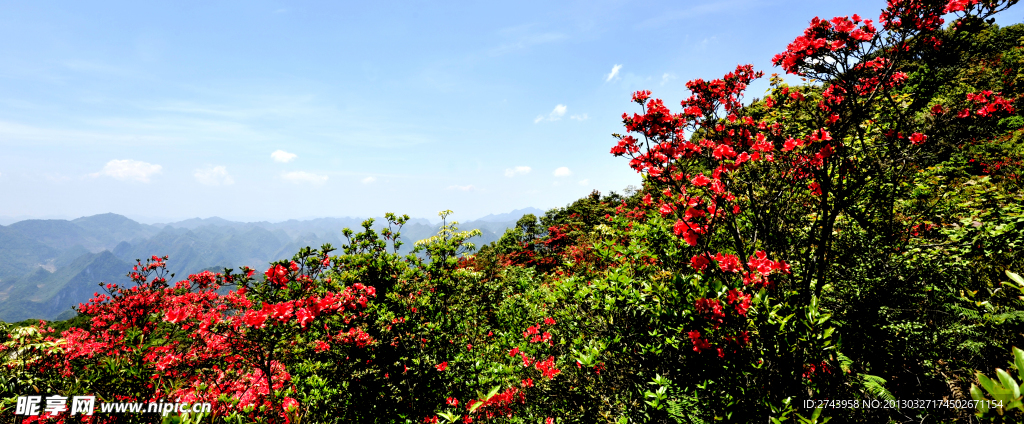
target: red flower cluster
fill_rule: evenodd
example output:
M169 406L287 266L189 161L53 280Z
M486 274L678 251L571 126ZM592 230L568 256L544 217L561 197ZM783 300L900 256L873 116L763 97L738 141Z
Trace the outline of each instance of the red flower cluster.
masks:
M495 417L504 417L508 418L514 415L513 407L516 403L521 404L525 403L525 394L515 387L510 387L496 394L488 399L483 400L477 399L470 400L467 406L468 410L472 411L471 414L483 414L487 419L491 419ZM474 409L476 404L480 405ZM471 419L465 422L471 422Z
M694 347L693 350L699 353L711 349L711 344L707 340L702 338L699 331L694 330L687 333Z
M529 339L530 343L548 342L549 346L553 346L552 334L546 331L541 332L541 325L539 323L529 327L522 333L524 338ZM549 317L544 320L544 324L549 325L554 325L555 321Z
M735 304L736 313L745 317L751 305L752 295L743 293L732 288L728 293L727 301L729 305Z
M561 372L559 369L555 368L554 363L554 357L550 355L547 360L542 361L535 364L535 368L541 372L542 376L548 378L549 380L554 378L554 376Z
M695 301L695 306L696 312L709 322L716 328L717 328L724 323L725 314L723 310L721 301L717 299L700 298Z
M985 117L1000 112L1004 112L1011 115L1015 110L1010 99L1003 98L1001 93L994 93L988 90L977 93L968 93L966 96L967 101L974 103L974 107L978 107L974 114L981 117ZM962 118L970 115L970 109L965 109L957 116Z
M846 16L834 18L830 21L815 17L802 36L795 39L787 48L786 52L776 55L772 60L774 65L782 67L787 73L796 74L801 74L800 68L812 62L816 63L822 56L836 56L854 51L859 47L860 43L872 40L877 32L871 20L863 20L857 15L853 15L852 19Z

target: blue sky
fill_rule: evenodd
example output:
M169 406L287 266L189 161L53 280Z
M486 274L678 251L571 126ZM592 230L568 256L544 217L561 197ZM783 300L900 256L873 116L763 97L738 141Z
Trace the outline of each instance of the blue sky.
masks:
M802 32L810 18L854 14L876 17L885 1L733 1L429 2L361 2L189 1L1 2L0 12L0 217L74 217L114 211L149 223L213 215L236 220L277 220L335 216L378 216L388 211L432 218L438 210L451 209L463 220L530 206L545 209L566 204L596 189L605 192L640 183L624 159L611 157L612 133L622 131L620 114L639 110L628 100L632 91L648 88L674 106L687 95L684 84L689 79L718 77L744 62L772 74L769 59ZM999 18L1004 25L1022 21L1019 6ZM753 86L748 97L760 96L768 85L763 81Z

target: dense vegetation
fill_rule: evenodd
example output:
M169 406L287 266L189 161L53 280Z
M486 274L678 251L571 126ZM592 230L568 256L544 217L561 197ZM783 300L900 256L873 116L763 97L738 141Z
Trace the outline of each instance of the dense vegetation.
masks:
M401 228L408 218L389 215L386 229L346 232L341 248L302 249L291 261L276 262L260 276L252 269L197 274L175 283L166 279L167 257L137 263L127 287L109 286L58 333L47 324L11 329L0 384L6 421L18 394L94 394L103 401L172 399L215 403L212 413L171 417L182 422L759 422L873 422L1022 421L1018 380L1024 373L1024 354L1010 347L1024 345L1024 280L1011 272L1024 270L1024 192L1020 189L1024 132L1024 24L998 28L988 18L1016 1L891 0L877 23L856 16L814 21L774 62L803 82L793 85L774 75L766 97L743 103L743 90L761 74L744 65L720 79L690 81L691 96L675 114L645 91L633 94L640 113L622 116L627 134L617 136L612 152L643 175L644 186L606 195L596 193L539 217L526 215L498 241L475 250L472 232L446 221L437 236L417 242L413 255L401 256ZM884 401L974 399L1007 399L1001 408L952 408L901 403L886 409ZM883 401L883 407L807 408L811 400ZM96 415L86 421L152 422L162 417L145 415ZM994 371L1013 361L1017 373Z

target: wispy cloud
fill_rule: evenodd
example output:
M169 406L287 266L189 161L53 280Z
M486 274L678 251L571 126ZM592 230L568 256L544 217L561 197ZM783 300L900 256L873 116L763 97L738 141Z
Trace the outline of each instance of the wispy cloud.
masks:
M328 176L301 171L295 171L291 172L286 172L281 174L282 179L293 183L300 184L302 183L318 185L322 185L328 180Z
M234 183L234 179L227 171L225 166L211 166L201 169L197 169L194 173L195 179L201 184L213 186L226 185L230 185Z
M517 166L513 168L507 168L503 174L507 177L512 177L516 175L521 175L529 173L533 169L528 166Z
M561 119L565 114L567 110L567 105L558 104L546 118L544 115L539 115L535 118L534 123L538 123L545 120L552 121L556 121Z
M294 160L298 155L281 150L276 150L270 155L272 159L276 162L286 163Z
M98 62L74 60L69 60L60 64L66 69L77 72L112 75L112 76L125 77L136 76L136 73L127 69Z
M644 28L661 26L673 21L694 18L710 14L729 13L739 10L749 10L759 6L770 4L771 3L754 0L724 0L719 2L701 4L683 9L672 11L660 14L656 17L646 20L638 24L637 27Z
M588 118L588 116L585 112L584 114L574 115L570 116L570 119L581 121L587 120Z
M154 136L152 132L142 133L118 133L71 130L37 127L14 122L0 121L0 138L9 141L32 142L36 144L47 143L63 146L67 143L84 143L108 145L115 143L127 146L136 146L141 143L155 145L181 141L185 139L178 137Z
M668 73L663 73L660 85L664 86L667 82L671 80L676 79L676 76L672 74Z
M160 173L162 168L160 165L128 159L124 160L112 160L107 163L101 171L89 175L93 177L106 176L125 181L136 181L146 183L150 181L149 177L154 174Z
M606 75L606 82L610 82L611 81L618 76L619 72L623 65L619 64L615 64L617 65L614 65L610 73Z
M568 38L565 34L557 32L538 32L533 30L534 25L522 25L501 30L498 32L510 41L489 50L489 54L496 56L526 49L533 46L556 42Z
M572 175L572 172L566 167L560 167L556 169L555 169L553 173L554 176L559 177L564 177Z
M446 188L449 190L470 191L474 190L476 188L472 185L468 185L462 186L457 185L453 185Z
M713 36L711 37L705 38L700 42L699 46L701 49L705 49L711 44L713 44L716 40L717 42L717 37Z
M369 176L367 177L362 179L361 182L364 184L368 184L372 183L376 181L376 178L372 177L373 176Z

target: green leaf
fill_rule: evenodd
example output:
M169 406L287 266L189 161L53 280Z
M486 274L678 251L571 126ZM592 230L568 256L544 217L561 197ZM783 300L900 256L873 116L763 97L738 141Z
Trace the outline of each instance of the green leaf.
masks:
M496 386L494 386L488 393L485 399L485 400L489 400L490 399L497 394L500 389L500 385Z
M835 329L835 327L830 327L826 329L823 334L823 338L828 338L831 336Z
M986 403L982 401L986 399L986 398L980 387L972 383L970 390L971 395L973 400L977 401L980 403Z
M1014 357L1014 363L1017 369L1018 374L1018 378L1024 381L1024 350L1014 347L1012 349Z
M991 380L979 371L976 375L978 380L981 385L988 393L992 394L996 394L996 383Z
M1018 384L1005 370L1001 369L996 369L996 374L1003 387L1008 390L1012 397L1012 399L1016 399L1020 397L1020 388Z

